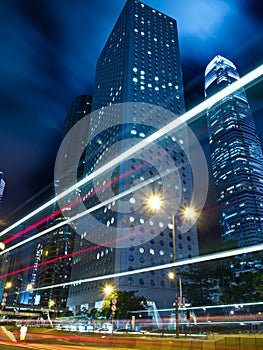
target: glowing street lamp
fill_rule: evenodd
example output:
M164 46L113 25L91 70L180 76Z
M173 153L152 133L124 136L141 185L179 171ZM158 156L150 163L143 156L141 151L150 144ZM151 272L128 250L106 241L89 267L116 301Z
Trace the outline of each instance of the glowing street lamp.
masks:
M12 286L12 282L6 282L5 287L5 289L10 289Z
M4 309L5 304L6 306L6 302L7 296L8 294L6 290L10 289L12 286L12 282L9 281L8 283L7 281L4 287L4 292L2 298L1 304L1 308L2 312Z
M31 291L33 288L33 286L30 282L26 287L26 291Z
M153 195L149 197L147 203L149 208L150 208L157 211L158 210L161 208L162 202L161 198L160 197L156 195Z
M117 305L117 299L113 296L112 296L114 291L114 287L111 285L105 285L104 290L104 295L110 297L111 297L111 304L112 322L112 333L113 331L114 325L114 321L115 315L117 308L116 303Z
M176 334L177 339L179 336L179 316L178 311L179 307L178 302L178 295L176 279L177 277L177 273L176 266L174 266L174 270L173 272L169 272L168 276L169 278L174 280L175 296L175 314ZM158 211L162 206L162 201L160 197L155 195L149 197L147 204L149 208ZM172 229L173 251L173 259L174 263L175 263L177 259L176 254L176 234L175 229L174 212L171 213L172 223ZM192 220L196 217L196 213L195 209L191 207L186 207L182 212L183 217L188 220Z
M105 285L104 290L104 295L109 296L113 293L114 289L112 285Z
M55 305L55 301L53 300L49 300L48 305L49 309L53 308L51 307Z

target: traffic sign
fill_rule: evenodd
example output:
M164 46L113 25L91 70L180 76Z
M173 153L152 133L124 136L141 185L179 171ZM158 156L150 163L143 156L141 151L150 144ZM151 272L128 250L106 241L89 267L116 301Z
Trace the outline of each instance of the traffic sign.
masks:
M113 298L111 302L113 304L111 305L116 305L117 303L117 299L115 298Z

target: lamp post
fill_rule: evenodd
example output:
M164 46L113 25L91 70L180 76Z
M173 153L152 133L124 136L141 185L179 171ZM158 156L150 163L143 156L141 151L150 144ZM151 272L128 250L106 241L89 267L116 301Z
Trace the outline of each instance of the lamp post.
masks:
M173 274L174 283L175 301L175 318L176 334L176 338L179 338L179 314L178 295L178 291L176 279L177 279L177 272L176 265L174 265ZM175 223L174 216L175 218L175 214L172 210L171 214L172 224L172 232L173 254L173 262L176 263L177 258L176 251L177 243L176 236ZM157 196L150 196L148 200L148 205L151 209L158 210L161 208L162 204L161 198ZM185 219L189 219L189 220L193 219L196 215L195 209L190 207L188 207L183 210L182 214ZM172 275L170 273L170 279Z
M117 299L113 297L111 299L111 306L112 322L112 332L113 334L114 322L114 321L116 310ZM112 296L114 289L115 288L111 285L106 285L104 288L104 292L105 296L110 297Z
M48 302L48 312L47 316L48 314L48 319L50 323L52 328L53 328L53 323L50 317L50 311L52 307L53 306L54 306L56 302L55 301L50 299Z
M4 287L4 291L1 304L1 309L3 312L4 308L4 307L6 304L7 294L8 296L7 290L11 288L12 286L12 282L9 281L8 283L7 281Z

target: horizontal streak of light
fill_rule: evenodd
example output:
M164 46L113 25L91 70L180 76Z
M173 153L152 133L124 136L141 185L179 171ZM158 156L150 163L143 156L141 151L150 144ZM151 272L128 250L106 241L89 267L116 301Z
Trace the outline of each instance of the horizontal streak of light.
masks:
M225 88L196 106L189 111L185 113L145 139L141 141L134 146L103 166L58 195L22 218L2 231L0 234L2 236L32 217L47 208L58 200L64 197L95 178L120 163L127 158L133 155L149 144L157 140L160 136L160 134L165 134L170 132L179 126L184 122L188 122L197 118L207 110L224 98L233 93L237 90L251 83L263 74L263 65L261 65Z
M90 278L79 280L72 281L64 283L56 284L34 289L32 290L43 290L61 287L69 285L79 285L79 284L110 279L122 277L131 275L153 271L166 269L174 267L183 266L207 261L225 258L243 254L260 251L263 249L263 244L254 245L254 246L235 249L233 250L204 255L205 256L200 256L189 259L184 260L157 266L153 267L149 267L131 271L120 272L107 275Z
M241 326L243 326L239 323L244 323L244 325L246 324L263 323L263 321L259 320L249 321L244 320L243 322L242 320L236 321L212 321L202 322L198 322L198 320L197 319L196 325L212 325L229 324L227 325L237 324ZM188 324L188 322L183 322L179 324Z
M129 189L113 197L112 197L105 201L82 212L77 214L71 218L68 219L38 233L33 236L26 239L16 244L11 246L0 252L0 256L6 253L15 249L16 248L44 235L57 229L65 225L82 217L111 203L112 201L117 200L131 193L131 191L136 191L159 179L161 177L168 175L167 173L162 173L164 174L159 174L152 178L137 185L132 187L132 189ZM111 242L105 242L104 245L114 243L113 241ZM126 239L126 237L125 237L121 239Z
M42 224L46 223L49 219L53 219L57 216L63 211L61 209L47 216L35 223L27 227L21 231L8 238L1 243L6 244L18 238L32 230L36 228Z
M191 309L191 310L206 309L211 308L209 309L223 308L227 308L241 306L252 306L263 305L263 300L262 302L258 302L240 303L227 304L211 305L205 306L187 307L179 307L180 310L184 310ZM156 311L161 312L169 311L173 311L176 309L172 308L167 308L163 309L156 309ZM139 313L144 311L146 310L140 310L136 311L132 311L131 313Z
M101 185L97 188L92 191L88 194L89 195L85 194L83 196L68 204L63 208L58 210L55 212L47 216L24 229L8 238L5 240L1 242L6 245L8 243L18 238L44 223L49 219L53 219L63 212L63 211L72 207L82 201L87 199L100 191L113 184L117 182L121 179L138 170L148 163L146 161L136 166L135 169L131 169L109 181L104 185ZM152 182L153 182L158 179L167 175L169 175L167 173L163 173L157 178L152 178ZM142 187L147 185L150 183L148 182L142 182ZM134 186L130 191L130 194L136 187ZM161 157L159 155L158 157L154 157L153 159L157 159ZM170 148L174 150L174 147ZM114 200L115 196L114 199L112 196L112 200Z

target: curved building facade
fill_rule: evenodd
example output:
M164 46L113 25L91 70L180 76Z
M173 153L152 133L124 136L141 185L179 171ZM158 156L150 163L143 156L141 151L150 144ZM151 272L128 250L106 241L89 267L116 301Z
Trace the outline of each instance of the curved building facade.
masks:
M127 146L143 140L172 120L185 112L182 74L176 21L168 16L136 0L128 0L125 5L105 45L97 62L96 75L90 121L88 150L85 164L86 174L91 174L101 161L115 158L125 150ZM78 280L116 273L125 274L113 280L115 287L121 290L135 290L161 308L172 307L174 300L174 282L169 279L165 270L150 271L143 273L129 274L130 271L162 265L174 261L172 230L172 209L168 209L163 213L159 212L160 220L152 221L147 209L141 211L138 203L147 197L143 189L135 194L130 193L118 200L114 200L94 212L87 222L83 222L87 227L75 248L77 250L85 249L89 241L98 242L90 238L98 235L98 228L102 223L105 228L105 242L109 241L118 242L114 246L105 244L88 251L79 258L74 258L72 270L72 280ZM127 192L135 183L139 185L147 181L153 193L163 193L163 181L167 179L162 173L169 173L169 166L161 167L170 158L172 165L179 171L177 176L183 186L167 184L167 188L170 192L171 201L181 195L180 208L190 204L192 189L192 176L190 166L185 153L187 135L178 131L176 135L163 135L162 139L147 148L140 157L136 154L122 162L119 166L115 167L107 180L86 186L87 199L85 203L88 208L100 204L100 199L92 194L95 188L101 188L99 195L104 198L107 190L111 190L114 196ZM103 291L104 280L97 280L93 282L79 284L71 287L68 302L69 306L93 305ZM182 235L180 218L175 217L177 241L176 259L190 258L199 254L197 233L195 225ZM116 233L116 240L107 239L108 232ZM170 221L168 225L164 226L164 220ZM107 182L111 184L110 188L106 187ZM154 152L154 147L158 148L158 152ZM145 226L148 221L151 227Z

